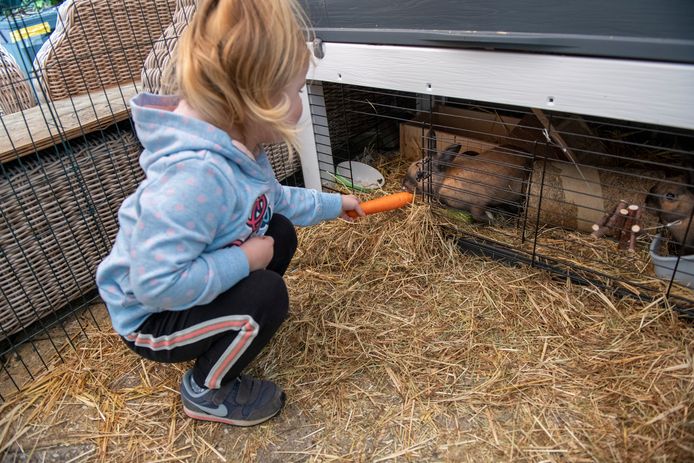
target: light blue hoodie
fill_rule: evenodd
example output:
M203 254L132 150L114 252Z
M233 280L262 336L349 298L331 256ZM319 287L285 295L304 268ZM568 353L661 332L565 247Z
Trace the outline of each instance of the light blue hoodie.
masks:
M100 295L107 305L114 329L123 336L133 332L153 313L168 310L180 311L208 303L250 274L248 260L238 245L252 236L264 235L273 213L283 214L299 227L338 217L341 211L341 196L307 189L282 186L277 182L265 153L253 159L239 148L224 131L200 120L164 110L179 104L176 97L141 94L131 101L132 114L138 136L145 149L139 159L146 178L133 194L124 201L118 214L120 228L111 253L98 267L96 279Z

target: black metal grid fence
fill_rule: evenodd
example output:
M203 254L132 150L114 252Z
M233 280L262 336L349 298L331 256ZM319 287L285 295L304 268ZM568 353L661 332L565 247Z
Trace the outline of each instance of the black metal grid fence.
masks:
M591 284L617 295L627 295L646 300L665 298L684 316L694 316L694 169L694 134L690 131L515 107L338 84L317 82L313 87L313 113L324 113L324 106L341 108L331 117L314 119L321 174L325 188L343 191L345 182L334 181L341 176L356 181L346 161L372 161L374 152L418 162L413 170L418 192L446 209L470 211L472 215L450 231L464 251L500 259L513 264L525 264L544 268L582 284ZM403 159L401 178L405 179L407 164Z
M50 1L2 0L0 20L0 399L34 378L73 345L76 338L86 335L86 324L100 322L90 307L99 301L94 282L97 265L109 251L117 231L116 213L122 201L135 189L143 175L138 163L141 147L135 135L128 107L129 100L140 92L175 93L173 65L177 41L195 11L196 0L94 0ZM289 163L284 145L266 147L276 173L282 181L299 185L302 181L298 157Z

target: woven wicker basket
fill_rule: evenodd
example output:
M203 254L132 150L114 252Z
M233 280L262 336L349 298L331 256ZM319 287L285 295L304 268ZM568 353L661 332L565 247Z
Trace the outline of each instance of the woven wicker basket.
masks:
M78 301L93 289L96 267L109 251L118 229L116 214L121 203L135 188L142 179L142 172L137 163L141 147L132 131L113 128L106 132L91 135L81 142L72 144L72 149L61 149L61 154L45 153L20 165L5 165L4 175L0 180L0 203L2 207L0 232L0 341L72 302Z
M290 153L287 144L283 143L265 145L264 148L274 172L275 175L278 181L282 181L293 175L301 170L301 160L295 149L290 158Z
M141 73L141 78L145 92L158 93L171 95L177 93L177 89L175 83L175 73L174 60L172 58L176 51L179 37L188 24L197 7L193 4L180 7L173 16L172 22L163 33L155 42L150 52L145 60Z
M155 40L170 23L176 6L176 0L68 0L60 6L56 30L42 46L35 59L35 67L38 71L38 81L50 100L62 99L72 95L77 95L122 83L134 82L139 78L142 65Z
M36 105L37 103L32 89L15 60L1 45L0 48L0 115L4 115L18 112Z

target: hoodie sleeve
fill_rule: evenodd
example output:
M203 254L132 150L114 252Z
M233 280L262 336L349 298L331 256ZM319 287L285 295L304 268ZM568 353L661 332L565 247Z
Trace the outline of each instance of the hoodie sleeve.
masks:
M313 225L322 221L336 218L340 215L342 208L342 200L340 194L330 193L324 193L311 189L284 186L276 182L275 187L275 205L274 212L284 215L295 224L299 226L308 226Z
M154 312L165 310L183 310L193 306L207 304L249 274L248 260L240 247L227 247L206 253L207 246L214 241L218 228L223 222L224 211L232 210L234 206L234 192L229 181L218 168L200 159L193 159L179 162L169 167L160 179L147 186L140 196L138 217L130 243L131 272L130 281L136 298Z

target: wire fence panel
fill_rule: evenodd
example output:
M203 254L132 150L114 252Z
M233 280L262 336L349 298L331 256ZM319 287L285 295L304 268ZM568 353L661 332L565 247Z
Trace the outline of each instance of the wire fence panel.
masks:
M352 171L350 161L371 162L376 155L400 160L402 185L418 192L447 211L464 211L464 219L450 231L464 251L544 268L582 284L596 285L613 293L649 300L664 297L683 315L694 316L694 232L691 221L694 214L694 134L690 131L502 105L322 82L314 85L321 97L312 108L323 187L338 191L359 183Z
M139 92L175 94L175 55L178 39L195 12L196 0L87 0L41 1L3 0L0 5L0 248L0 400L47 368L77 336L83 336L85 322L98 322L88 309L98 300L94 281L97 264L108 254L118 228L117 212L122 201L133 192L144 176L137 160L142 149L130 120L129 101ZM273 145L266 147L277 177L287 184L302 185L299 156L290 159L285 145Z

